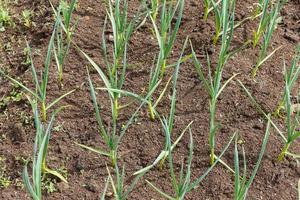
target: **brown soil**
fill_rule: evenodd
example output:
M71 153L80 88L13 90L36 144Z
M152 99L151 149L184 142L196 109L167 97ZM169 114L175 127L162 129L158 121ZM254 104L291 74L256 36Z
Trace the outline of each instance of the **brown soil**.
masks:
M109 163L108 159L82 149L75 144L75 142L106 149L98 133L88 87L85 67L89 63L76 49L72 47L64 69L64 88L60 91L56 78L55 66L51 67L48 94L50 100L71 89L78 88L76 92L63 100L62 105L67 104L73 106L59 114L51 140L48 155L48 165L56 169L63 166L67 171L68 185L60 182L55 184L56 191L49 194L45 192L45 199L80 199L93 200L98 199L103 189L107 174L106 167ZM225 81L234 73L240 73L238 77L248 88L266 111L272 112L280 100L283 90L283 60L290 62L299 39L300 25L300 1L292 0L281 9L282 21L274 33L271 48L282 47L271 59L266 62L259 72L255 81L249 75L258 55L258 49L247 48L236 55L227 63L223 77ZM0 67L29 86L32 82L30 69L23 63L25 59L23 52L26 37L34 53L34 63L40 73L43 67L43 61L50 35L53 22L52 10L47 1L25 1L11 5L16 25L0 33ZM0 107L0 157L5 161L0 163L1 169L12 182L8 188L0 188L0 199L11 200L30 199L22 185L21 175L25 159L31 157L35 133L32 121L31 109L24 95L21 101L10 101L7 105ZM187 62L181 65L177 89L178 89L174 138L192 121L193 136L195 144L192 168L192 180L204 173L209 166L208 127L209 123L208 96L199 80L191 62ZM217 135L217 153L220 152L234 131L238 131L244 140L249 171L253 168L258 156L266 124L264 118L253 106L238 84L231 82L220 97L218 108L218 118L223 126ZM248 199L276 199L293 200L297 199L297 184L300 172L296 160L289 158L277 163L276 159L283 145L281 138L272 130L264 157L254 182L249 192ZM122 141L119 149L120 163L126 166L126 186L132 179L132 174L139 169L150 164L164 147L164 134L159 121L149 122L146 106L139 115L136 122L130 127ZM183 20L171 60L177 60L187 34L191 38L196 52L204 63L206 49L211 55L213 64L215 63L219 46L213 47L210 40L214 32L214 19L212 14L206 23L202 16L203 6L201 0L187 0ZM125 82L125 89L140 94L147 86L150 68L158 48L155 38L151 37L150 28L152 24L148 21L145 25L135 32L130 42L128 56L130 65ZM79 19L75 39L76 43L99 64L103 64L100 41L105 14L102 0L79 0L79 7L74 16ZM217 165L214 169L195 190L188 194L187 199L233 199L233 174L221 165ZM146 184L145 178L168 193L172 193L170 180L167 169L163 170L154 169L141 179L130 195L129 199L164 199ZM256 27L258 20L246 22L236 30L232 48L238 47L252 36L252 32ZM187 134L176 148L175 165L178 169L182 159L187 157L189 138ZM36 26L27 30L17 18L25 8L35 11L34 21ZM236 17L238 21L249 15L254 0L237 1ZM104 121L109 124L110 110L108 99L105 92L99 92ZM21 91L0 76L0 97L7 97L14 90ZM120 120L123 124L136 108L132 106L121 111ZM233 152L231 147L222 159L233 167ZM159 112L168 114L169 100L166 98L159 106ZM138 0L131 0L128 5L131 16L135 11ZM299 141L290 148L295 152L300 152ZM101 85L98 75L94 72L91 77ZM283 119L275 121L280 128L284 129ZM125 98L122 103L131 101ZM108 200L113 197L108 195Z

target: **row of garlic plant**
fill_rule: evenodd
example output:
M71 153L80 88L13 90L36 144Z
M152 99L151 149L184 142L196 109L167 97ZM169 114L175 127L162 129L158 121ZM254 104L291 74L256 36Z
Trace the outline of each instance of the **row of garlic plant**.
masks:
M28 162L26 164L23 171L23 178L25 186L34 200L42 200L42 181L46 174L50 174L58 178L62 181L67 182L66 178L57 171L49 168L47 165L47 154L51 133L56 114L67 106L62 106L54 110L49 121L48 118L51 109L53 109L63 99L67 96L73 93L75 89L62 94L62 95L48 103L47 89L49 82L49 72L51 64L52 52L55 51L55 37L60 29L66 21L65 17L63 22L59 15L55 14L55 23L52 32L47 50L44 66L42 70L41 77L38 76L38 68L35 67L32 57L32 53L29 45L27 42L27 46L33 83L35 88L34 91L16 79L6 74L4 71L0 70L0 73L13 83L19 86L27 92L26 96L29 101L33 111L34 119L34 125L36 132L32 165L32 173L30 177L27 166ZM59 6L58 13L62 10ZM56 58L57 55L54 53Z
M213 73L212 70L209 56L207 54L207 61L208 75L209 76L205 77L204 68L198 59L192 47L193 58L197 72L201 81L202 81L206 89L209 94L210 99L209 104L210 118L209 141L210 149L211 165L214 164L215 154L215 141L216 133L220 125L216 121L216 110L218 103L218 99L220 95L228 83L233 79L235 75L233 76L224 83L222 83L222 76L225 65L229 57L230 44L233 37L234 23L234 17L235 1L227 0L223 0L221 3L222 16L220 21L223 33L222 38L220 52L218 58L217 65Z
M283 6L286 2L286 0L278 0L274 1L266 0L259 0L253 13L252 17L247 17L240 22L235 25L234 29L249 19L253 20L258 17L260 18L257 29L253 31L253 38L245 42L245 45L248 45L250 40L254 49L260 44L259 51L259 55L255 64L251 72L253 78L255 77L259 69L275 52L281 48L280 46L276 48L268 54L268 51L273 33L281 19L280 15L280 11ZM213 38L213 44L217 45L216 44L220 36L223 34L222 29L222 22L221 24L222 19L225 15L224 10L222 8L223 1L221 0L217 2L213 0L203 0L204 8L204 19L207 20L209 14L212 10L214 12L215 22L215 35Z

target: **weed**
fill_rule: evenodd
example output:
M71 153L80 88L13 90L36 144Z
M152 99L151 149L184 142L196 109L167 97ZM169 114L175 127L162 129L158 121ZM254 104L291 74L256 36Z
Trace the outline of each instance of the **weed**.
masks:
M0 100L0 110L2 110L6 109L6 108L8 104L13 102L17 102L21 101L23 96L21 92L19 92L19 87L18 85L14 85L14 87L13 87L11 92L6 96L5 96L1 99Z
M42 184L41 182L42 186L41 185L42 189L43 190L44 190L49 194L53 193L53 192L57 191L56 186L55 188L56 181L48 177L46 177L42 179Z
M25 58L25 60L21 63L26 66L30 66L32 64L31 61L30 57L31 58L30 52L31 54L30 48L26 47L23 49L23 54Z
M33 15L33 11L29 10L25 9L27 10L23 10L22 13L22 21L25 27L30 28L35 25L33 21L32 20Z
M6 159L5 157L1 157L0 155L0 188L4 188L4 189L10 186L11 182L11 179L7 176L6 172L7 174L7 167L5 161L6 163Z
M5 0L0 0L0 30L3 31L5 30L4 26L9 26L13 25L13 21L9 11L8 4L9 3Z

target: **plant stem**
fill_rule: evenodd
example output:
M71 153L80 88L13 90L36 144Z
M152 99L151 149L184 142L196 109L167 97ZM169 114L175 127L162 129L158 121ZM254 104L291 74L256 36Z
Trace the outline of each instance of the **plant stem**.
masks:
M114 98L114 102L113 106L115 107L113 107L114 111L114 119L117 119L118 117L118 97L116 96L119 94L115 94L117 95L114 95L115 96Z
M207 21L208 17L208 12L209 8L206 7L204 13L204 20Z
M42 167L41 171L42 169L42 174L45 174L47 170L46 162L46 158L45 156L42 160Z
M165 58L162 63L161 70L161 78L163 78L165 74L166 68L166 64L167 60Z
M257 64L251 71L251 74L252 78L255 78L257 74L258 69L257 65L258 66Z
M113 62L115 62L113 66L111 74L113 75L111 76L115 76L119 67L119 58L115 58L115 61Z
M219 31L216 31L215 35L213 39L213 44L216 45L218 41L220 33Z
M210 130L209 143L211 151L210 158L210 162L212 166L214 163L215 158L214 156L215 140L215 134L216 130L215 121L215 114L217 98L216 100L214 96L210 103Z
M290 145L290 144L291 143L287 142L279 155L277 159L278 161L282 161L285 156Z
M111 155L111 159L112 167L115 167L116 165L117 160L116 151L115 150L111 150L110 155Z
M285 104L284 100L281 100L279 104L273 114L273 115L277 116L281 116L280 113L280 111L284 109L284 102Z
M149 100L148 106L150 118L150 120L154 121L155 119L154 108L153 110L152 102Z
M166 155L160 160L159 165L159 170L162 171L165 165L166 164L164 164L167 157L167 155Z
M67 41L68 43L71 42L72 34L71 30L69 28L66 35L67 35Z
M47 121L47 112L46 114L47 110L46 112L46 105L44 100L42 103L42 121L45 122Z
M63 84L63 75L62 66L63 68L62 64L58 64L60 65L59 70L59 83L61 87Z
M251 47L255 48L257 45L260 37L260 33L255 31L253 33L253 42L252 40L253 46Z
M215 159L214 148L211 148L210 158L210 162L211 166L213 166L215 162Z

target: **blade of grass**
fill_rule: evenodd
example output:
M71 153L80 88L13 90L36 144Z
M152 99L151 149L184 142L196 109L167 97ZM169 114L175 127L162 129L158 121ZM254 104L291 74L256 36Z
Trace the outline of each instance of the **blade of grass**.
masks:
M108 153L102 150L93 148L82 144L76 143L77 145L83 148L96 153L102 155L109 157L110 157L110 153Z

